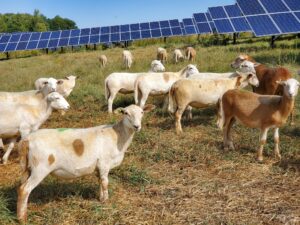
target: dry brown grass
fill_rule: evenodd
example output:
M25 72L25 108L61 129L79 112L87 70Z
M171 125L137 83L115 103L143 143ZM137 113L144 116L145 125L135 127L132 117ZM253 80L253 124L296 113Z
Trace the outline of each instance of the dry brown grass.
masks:
M215 126L216 119L213 109L196 110L194 120L183 122L184 134L176 136L174 130L173 119L158 109L144 118L142 131L136 135L122 165L111 171L109 188L110 200L102 205L98 200L98 180L94 174L86 177L70 181L59 180L50 176L32 192L29 202L29 224L36 224L300 224L300 179L299 175L300 161L299 153L300 145L300 128L299 109L295 127L285 127L280 130L283 160L280 164L274 160L272 134L270 133L265 152L265 162L261 165L254 160L258 139L258 131L235 125L233 134L237 150L228 152L222 150L222 134ZM90 52L43 56L5 61L0 62L0 90L25 90L32 86L33 80L41 75L51 75L58 77L71 73L82 76L70 99L72 109L63 117L55 113L43 127L86 127L118 121L119 117L107 115L102 88L104 77L114 71L121 70L120 58L122 49L112 49L104 52L113 62L106 69L100 70L97 58L100 52ZM11 158L11 163L6 166L0 166L0 199L6 200L0 206L9 209L0 213L0 224L16 223L15 217L16 207L16 190L20 175L17 156L15 152ZM227 65L238 53L238 49L231 51L224 47L198 48L198 56L197 63L201 70L222 71L231 70ZM132 49L136 60L132 71L147 70L150 62L155 55L157 45L145 48ZM257 57L269 63L285 54L300 54L292 49L251 53ZM117 99L115 107L130 104L133 98L121 96ZM295 72L300 62L285 61L284 64ZM168 64L167 69L175 71L187 63L176 65ZM160 101L152 99L156 104Z

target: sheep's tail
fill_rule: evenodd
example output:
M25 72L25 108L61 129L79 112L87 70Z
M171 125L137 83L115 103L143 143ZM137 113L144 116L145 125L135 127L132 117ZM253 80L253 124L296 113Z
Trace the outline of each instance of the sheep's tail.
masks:
M134 96L135 104L138 105L139 103L139 98L138 100L139 94L139 90L140 92L139 87L139 83L138 79L137 79L134 84Z
M19 155L20 157L20 164L22 172L22 176L21 181L22 184L27 180L30 175L29 171L28 160L29 145L29 141L26 139L22 140L21 140L18 146Z
M220 98L217 103L217 111L218 109L217 116L218 120L217 121L217 126L220 127L218 128L222 130L224 126L225 120L225 116L222 102L222 98Z
M108 85L108 81L106 78L105 83L105 96L106 102L110 96L110 91Z
M171 89L169 91L169 100L168 111L172 113L175 113L176 109L176 104L177 106L175 96L175 89L176 89L175 85L172 85Z

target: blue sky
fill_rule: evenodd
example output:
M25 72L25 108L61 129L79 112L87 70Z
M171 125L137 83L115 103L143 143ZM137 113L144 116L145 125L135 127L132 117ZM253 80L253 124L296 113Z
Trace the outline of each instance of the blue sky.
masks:
M57 15L74 20L79 28L93 27L97 26L116 25L131 23L154 21L168 19L180 19L191 17L194 12L206 12L208 7L215 6L234 4L236 0L211 0L207 1L201 0L97 0L99 1L93 0L0 0L0 13L33 13L34 9L38 9L47 17L52 18Z

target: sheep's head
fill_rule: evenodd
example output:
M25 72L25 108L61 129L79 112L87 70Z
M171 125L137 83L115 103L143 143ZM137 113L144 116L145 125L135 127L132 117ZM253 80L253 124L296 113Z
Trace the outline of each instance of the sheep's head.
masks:
M276 81L278 84L283 86L284 91L284 95L291 99L293 99L297 96L298 92L298 91L300 84L296 79L289 79L285 81Z
M239 55L231 64L231 67L235 69L239 69L241 65L244 61L249 61L254 62L254 60L249 56L245 54L243 54Z
M199 73L199 72L196 65L190 64L186 67L186 72L185 70L186 74L186 77L188 77L194 74Z
M57 110L65 110L69 109L70 105L69 104L62 95L57 92L53 92L47 95L47 101L50 103L51 107Z

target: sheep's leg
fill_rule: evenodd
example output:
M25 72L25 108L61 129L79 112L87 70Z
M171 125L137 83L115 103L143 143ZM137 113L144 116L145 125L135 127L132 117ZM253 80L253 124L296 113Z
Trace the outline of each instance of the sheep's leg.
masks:
M140 105L138 105L142 108L144 108L145 105L149 95L149 93L142 93L144 92L141 93L142 95L140 102Z
M162 107L163 112L167 112L168 110L169 100L169 96L167 95L169 94L165 95L164 101L163 108Z
M10 142L8 147L2 159L3 160L3 164L7 164L8 160L9 157L13 149L15 144L15 140L14 140Z
M185 107L183 108L179 108L179 106L175 113L175 121L176 133L178 134L182 133L182 129L181 122L182 115L184 112Z
M26 222L27 218L27 209L28 199L31 192L50 172L46 168L37 167L31 171L31 174L27 181L25 182L19 187L18 192L17 212L17 216L19 221L22 222Z
M224 121L225 119L223 130L223 140L224 150L228 150L229 146L229 140L228 142L230 134L229 133L230 131L229 126L232 119L232 118L225 117L227 116L225 115Z
M264 161L263 160L263 149L267 139L267 135L269 128L263 128L261 131L260 143L260 147L257 152L257 160L260 162Z
M294 106L290 115L290 124L291 126L295 125L294 119L295 113L295 108Z
M186 116L187 120L192 120L192 107L191 106L187 106L186 111Z
M119 92L116 91L110 91L110 95L108 99L108 112L111 113L113 112L113 102L115 98L117 93Z
M4 149L4 145L2 139L0 137L0 149Z
M275 150L274 148L275 157L278 158L280 161L281 159L281 155L279 149L279 128L275 128L274 133L274 134Z
M229 146L229 149L234 150L235 150L235 148L233 144L231 132L231 129L235 121L235 118L232 118L229 123L227 129L227 138Z
M108 179L109 169L104 168L100 168L102 169L99 169L99 174L100 178L99 176L100 188L100 201L103 202L107 200L109 196L108 195L108 185L109 181Z

